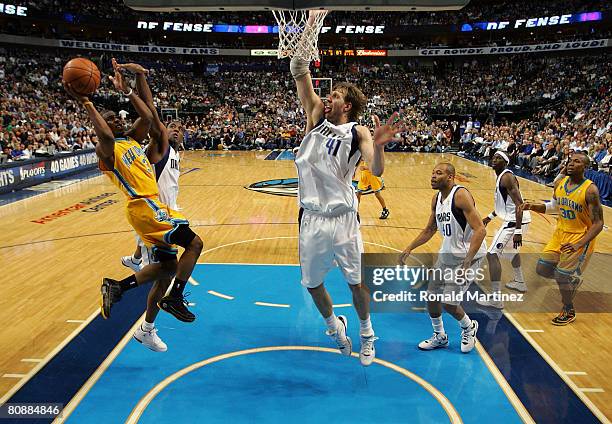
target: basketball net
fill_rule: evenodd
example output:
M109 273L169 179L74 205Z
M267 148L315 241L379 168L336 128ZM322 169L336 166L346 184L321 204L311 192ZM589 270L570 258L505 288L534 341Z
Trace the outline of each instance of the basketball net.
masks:
M298 57L309 62L319 60L318 36L328 11L317 11L313 14L313 18L309 24L309 10L272 10L278 24L279 43L277 55L279 59L289 57L289 58Z

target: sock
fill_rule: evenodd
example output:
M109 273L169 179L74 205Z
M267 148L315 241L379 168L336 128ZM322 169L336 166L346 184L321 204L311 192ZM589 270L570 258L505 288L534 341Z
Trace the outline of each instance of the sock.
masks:
M374 333L369 315L368 318L364 320L360 320L360 335L363 336L368 337L374 335Z
M497 280L499 281L492 281L491 284L492 289L492 293L496 293L501 291L501 281Z
M467 314L467 312L460 321L459 319L459 323L463 330L470 328L472 324L471 320Z
M442 316L441 316L434 318L435 317L430 317L435 334L436 333L441 334L445 334L443 323Z
M141 327L143 331L150 331L155 327L154 324L155 323L150 323L145 320L142 324Z
M178 280L180 279L174 278L174 283L171 289L170 296L177 297L182 297L184 289L186 285L186 281Z
M324 318L329 332L332 333L336 332L338 324L338 321L336 316L332 311L332 315L326 318Z
M136 264L140 264L142 262L142 258L136 258L132 255L131 257L131 261Z
M513 268L514 272L514 277L515 281L524 283L524 277L522 267L519 266L518 268Z
M119 281L119 284L122 290L125 291L132 289L138 286L135 274L132 275L124 279Z

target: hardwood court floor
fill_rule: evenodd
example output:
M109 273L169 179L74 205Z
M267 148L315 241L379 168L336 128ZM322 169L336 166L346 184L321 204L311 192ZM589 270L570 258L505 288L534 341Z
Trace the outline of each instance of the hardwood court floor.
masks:
M123 195L104 177L98 177L77 184L0 208L0 218L3 230L0 234L0 267L3 272L0 296L0 342L3 347L0 357L0 396L8 394L69 336L97 314L99 285L103 276L122 278L128 274L120 262L120 257L134 251L134 236L125 218ZM243 187L259 181L296 177L293 161L264 161L267 152L232 153L186 152L183 161L179 204L206 245L200 262L286 264L297 264L297 207L295 198L270 195L247 190ZM454 163L459 174L458 182L470 188L482 216L492 211L495 175L491 169L456 156L429 154L387 154L385 180L387 189L383 193L392 215L387 221L378 220L379 206L374 196L363 196L361 208L362 230L367 252L393 253L401 250L416 236L427 221L433 192L429 184L431 170L435 163L444 159ZM611 346L605 335L612 326L612 313L581 314L579 310L578 320L570 326L559 328L550 325L551 313L516 313L511 316L558 366L560 371L579 372L565 376L579 387L588 389L585 394L608 417L612 417ZM535 216L522 252L537 253L553 232L554 219ZM521 187L527 199L549 199L552 189L521 178ZM597 252L612 253L612 236L605 230L598 239ZM436 251L441 239L437 236L419 252ZM598 267L609 267L610 260L600 260L591 271L597 275ZM612 210L604 208L605 222L612 223ZM488 241L494 235L498 222L488 227ZM582 288L589 290L588 280Z

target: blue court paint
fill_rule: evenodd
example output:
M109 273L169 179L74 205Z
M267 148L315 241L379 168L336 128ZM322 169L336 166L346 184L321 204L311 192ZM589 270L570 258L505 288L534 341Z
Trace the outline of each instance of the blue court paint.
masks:
M279 150L273 150L266 156L264 160L276 160L276 159L281 153L281 151Z
M402 422L447 422L447 416L440 404L422 387L404 376L375 363L365 370L356 359L325 352L288 351L258 353L227 359L198 369L171 384L156 397L146 410L140 422L229 422L290 420L300 422L334 419L342 422L363 420L367 421ZM292 266L204 265L198 267L193 276L201 285L192 288L191 301L196 302L194 310L198 317L194 324L183 324L162 313L158 321L159 334L170 347L165 354L151 352L136 342L130 342L84 399L68 422L123 422L140 399L154 386L168 376L194 363L225 353L266 346L310 346L333 347L331 340L324 333L324 324L306 291L299 284L300 270ZM451 346L448 350L420 352L415 343L431 335L431 325L425 314L378 314L372 318L379 340L376 345L379 358L389 361L422 377L443 393L455 407L465 423L488 422L519 423L520 419L477 353L466 355L459 352L459 325L447 319ZM351 295L339 272L335 270L330 273L326 283L335 304L352 303ZM353 339L355 352L359 349L358 321L353 308L336 309L349 317L349 334ZM289 304L291 308L275 308L255 305L254 301ZM208 289L234 297L233 301L207 294Z
M206 265L197 266L193 277L201 284L191 288L197 319L193 324L181 323L161 312L157 322L159 333L169 346L169 351L163 354L151 352L132 339L70 417L69 422L123 422L137 402L164 378L194 363L226 353L259 347L291 345L333 347L324 330L324 325L308 294L299 284L299 267L289 266ZM296 351L260 353L228 359L199 369L170 385L156 397L144 414L142 422L193 422L242 421L241 411L249 411L250 421L265 414L277 414L276 406L285 408L291 420L330 419L329 398L339 399L350 408L356 406L344 421L354 421L368 416L368 421L394 422L384 417L396 417L394 408L401 408L405 418L399 422L446 422L446 416L430 395L412 381L377 364L364 370L356 359L325 352ZM451 317L443 315L450 342L450 349L431 352L420 352L415 344L432 333L426 314L380 314L373 315L373 323L380 340L376 343L378 357L398 365L420 376L436 387L454 404L465 423L478 422L512 423L521 421L476 352L466 355L459 352L460 328ZM479 340L537 423L599 423L597 419L503 315L482 308L469 314L480 323ZM98 317L11 398L9 402L54 402L67 404L143 311L147 290L143 287L129 292L113 309L111 319L106 321ZM338 271L333 270L326 281L335 304L351 303L351 296ZM337 308L335 314L346 314L349 319L349 334L354 340L354 352L358 349L358 322L353 308ZM307 409L311 415L293 416L291 411L303 408L302 401L312 405L317 394L316 408ZM254 301L291 304L291 308L274 308L254 305ZM236 300L227 300L207 294L208 290L234 296ZM386 404L390 415L376 415L381 406ZM15 423L48 422L52 420L20 420ZM212 421L192 418L215 417Z
M295 156L291 150L285 150L281 152L281 154L275 159L278 160L295 160Z
M101 172L97 169L92 169L80 173L67 176L41 184L12 192L6 193L0 195L0 206L16 202L23 199L33 197L48 192L95 177L100 176Z

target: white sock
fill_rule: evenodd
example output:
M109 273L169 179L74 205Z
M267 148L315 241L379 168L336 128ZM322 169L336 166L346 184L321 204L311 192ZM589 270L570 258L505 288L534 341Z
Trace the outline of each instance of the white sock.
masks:
M467 314L467 312L460 321L459 319L459 323L460 325L463 329L467 329L470 328L472 323L471 320Z
M327 318L324 318L329 332L333 333L337 330L338 322L336 315L332 312L332 315Z
M155 323L150 323L145 320L144 322L143 320L142 327L141 325L143 331L150 331L155 327L154 324Z
M434 331L435 332L439 334L445 334L443 323L442 316L440 316L436 318L430 317Z
M142 258L135 258L132 254L131 261L136 264L140 264L142 260Z
M524 278L523 271L521 266L517 267L519 268L513 268L514 272L514 280L518 282L523 282L524 284Z
M368 337L374 335L374 333L369 315L368 317L365 321L360 319L360 335L363 336Z

